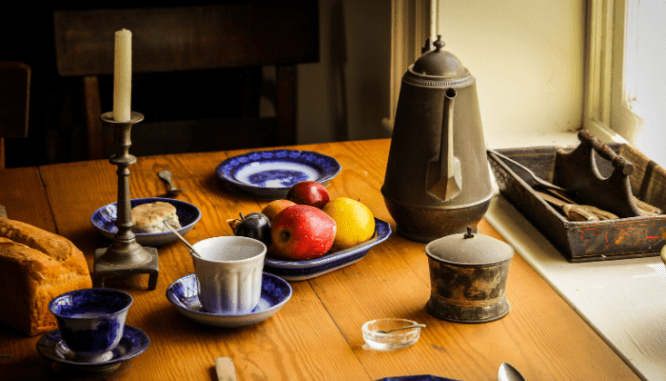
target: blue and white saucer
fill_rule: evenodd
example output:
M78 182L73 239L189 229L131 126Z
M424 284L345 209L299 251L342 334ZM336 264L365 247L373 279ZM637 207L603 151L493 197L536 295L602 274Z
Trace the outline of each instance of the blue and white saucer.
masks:
M321 183L331 180L340 172L341 167L337 160L329 156L310 151L305 151L283 149L279 150L256 151L228 158L216 167L216 172L218 176L227 186L230 190L255 197L267 199L276 199L285 198L288 191L294 184L303 181L315 181Z
M350 265L362 259L369 251L374 246L386 240L391 235L391 229L388 223L375 217L375 236L370 240L348 249L328 254L321 257L309 260L297 261L282 260L266 257L264 267L264 271L277 275L289 281L300 281L314 278Z
M250 313L232 314L218 314L205 311L199 300L196 276L193 272L173 282L166 290L166 297L184 316L200 323L214 326L232 328L254 324L266 320L277 312L290 298L292 294L292 288L286 281L272 274L263 273L262 282L262 293L259 303Z
M150 342L148 336L140 329L129 325L125 325L123 337L119 343L103 361L85 362L78 360L76 354L68 348L61 336L59 329L56 329L45 334L39 339L36 345L39 353L44 357L57 363L77 368L85 371L96 372L100 372L112 370L118 367L121 363L130 359L144 352Z

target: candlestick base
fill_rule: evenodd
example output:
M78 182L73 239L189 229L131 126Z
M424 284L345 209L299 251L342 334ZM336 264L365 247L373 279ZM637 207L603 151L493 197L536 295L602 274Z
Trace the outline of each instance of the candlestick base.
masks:
M122 249L120 251L114 250L113 245L108 248L100 248L95 251L94 273L96 277L95 282L96 287L104 287L104 278L110 276L120 276L138 274L149 274L149 280L148 289L152 290L156 289L159 271L158 260L158 251L156 248L139 246L139 249L132 254L126 255Z
M132 230L133 224L131 216L131 207L129 187L129 166L136 163L136 157L129 155L131 126L143 120L143 115L136 112L131 112L131 120L124 122L115 122L112 112L107 112L101 116L102 121L115 128L115 144L118 152L109 159L110 163L118 167L117 173L118 177L118 193L116 225L118 230L111 245L107 248L100 248L95 251L94 271L96 287L104 287L104 278L108 276L118 276L149 273L149 290L154 290L157 284L158 272L158 252L156 248L143 247L138 243Z

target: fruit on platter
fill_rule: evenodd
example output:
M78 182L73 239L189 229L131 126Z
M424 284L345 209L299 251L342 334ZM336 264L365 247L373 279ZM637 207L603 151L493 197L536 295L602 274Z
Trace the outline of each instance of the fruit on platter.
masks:
M261 212L268 217L268 219L272 222L275 217L283 210L290 206L297 205L294 202L286 199L278 199L271 202L264 207Z
M334 241L333 250L344 250L350 248L368 240L374 235L375 227L375 222L373 214L369 208L359 201L344 197L339 197L329 201L321 210L326 213L336 222L337 230L336 236Z
M321 209L330 199L330 196L326 188L321 184L315 181L303 181L293 185L288 192L285 198L292 201L297 204L313 206Z
M233 231L235 235L248 237L256 239L262 242L268 246L271 244L271 224L269 218L262 213L258 213L251 213L244 217L242 213L240 215L240 219L229 219L227 222Z
M269 250L267 254L281 259L296 260L304 260L317 258L327 253L333 245L336 235L336 223L331 217L316 207L308 205L294 205L285 209L276 216L273 221L271 231L273 247Z

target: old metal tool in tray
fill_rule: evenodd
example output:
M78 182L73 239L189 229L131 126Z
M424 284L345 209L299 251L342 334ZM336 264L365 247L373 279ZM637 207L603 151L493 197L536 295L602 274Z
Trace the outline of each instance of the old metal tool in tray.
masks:
M659 214L659 210L633 196L629 177L634 171L633 164L620 155L616 154L608 145L602 143L587 130L583 130L578 133L578 137L581 142L574 150L567 152L562 149L557 149L554 172L554 178L557 178L560 184L584 203L589 203L623 218ZM606 179L601 175L595 161L594 152L613 164L613 172Z
M520 178L533 188L536 194L552 205L558 208L572 221L596 221L619 218L615 215L590 205L581 205L572 200L568 195L567 190L540 178L528 168L520 163L492 149L488 149L489 154L502 161Z

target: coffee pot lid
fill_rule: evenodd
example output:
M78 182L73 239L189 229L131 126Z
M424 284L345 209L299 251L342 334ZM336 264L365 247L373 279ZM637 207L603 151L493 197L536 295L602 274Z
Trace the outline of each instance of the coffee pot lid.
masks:
M443 50L445 43L438 34L437 40L433 43L435 49L425 53L410 67L410 71L414 74L419 75L445 78L448 79L463 78L470 75L469 71L463 65L457 57L447 51Z
M468 226L467 233L449 235L435 240L427 244L425 250L428 257L438 261L458 265L478 266L481 265L492 265L504 262L512 258L514 253L513 247L507 243L494 238L480 234L472 234L471 230Z

